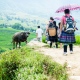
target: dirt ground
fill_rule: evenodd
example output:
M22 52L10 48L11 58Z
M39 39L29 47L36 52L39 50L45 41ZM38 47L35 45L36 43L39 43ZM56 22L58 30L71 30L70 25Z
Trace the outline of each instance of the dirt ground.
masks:
M29 46L31 43L31 46L35 46L33 45L38 46L39 46L38 51L39 51L43 54L50 56L51 56L52 59L57 62L61 64L64 64L66 61L67 65L67 71L70 76L70 80L80 80L80 46L74 46L73 49L74 50L73 54L70 54L69 49L68 47L68 53L67 51L68 55L66 56L64 56L63 53L63 48L56 48L52 47L54 48L44 47L45 44L33 41L34 42L29 43Z

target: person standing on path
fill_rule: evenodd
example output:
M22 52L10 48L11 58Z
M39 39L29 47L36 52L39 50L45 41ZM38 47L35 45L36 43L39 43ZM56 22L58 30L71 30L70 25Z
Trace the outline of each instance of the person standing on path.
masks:
M54 21L53 17L50 17L50 20L46 28L46 32L47 32L49 36L48 35L50 43L50 48L51 48L53 43L55 43L55 47L58 48L58 42L57 29L58 27L56 25L56 21Z
M77 42L75 41L75 32L72 32L72 33L68 33L69 32L68 30L70 30L70 28L69 29L67 28L67 25L68 25L69 27L72 27L72 24L74 24L74 18L70 15L70 10L69 9L65 9L64 12L66 14L62 17L62 19L61 18L60 33L61 35L60 35L59 42L63 43L65 45L63 47L64 52L63 55L65 55L66 56L67 55L67 45L69 45L70 52L71 54L73 53L73 43ZM67 24L67 22L70 24ZM74 25L73 26L74 26ZM75 31L75 30L74 31Z
M43 30L39 27L41 26L37 26L38 29L36 31L36 36L38 41L41 42L42 42L42 40Z

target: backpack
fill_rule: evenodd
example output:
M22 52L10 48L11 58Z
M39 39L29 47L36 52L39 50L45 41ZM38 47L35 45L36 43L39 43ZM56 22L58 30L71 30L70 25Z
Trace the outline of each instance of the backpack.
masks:
M50 22L48 28L48 32L49 36L55 36L56 34L56 28L54 24L55 23Z
M75 29L74 31L74 23L72 19L72 16L69 17L65 16L66 20L66 25L64 25L64 29L66 33L70 33L68 34L74 33Z

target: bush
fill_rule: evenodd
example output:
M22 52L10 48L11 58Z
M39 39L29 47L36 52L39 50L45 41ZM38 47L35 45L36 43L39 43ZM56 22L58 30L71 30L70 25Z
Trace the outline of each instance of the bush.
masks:
M24 48L14 50L1 54L0 55L0 80L49 80L53 79L60 80L67 80L68 78L68 76L66 72L66 68L57 63L52 61L48 56L44 56L44 55L34 51L36 48L32 47L33 48L29 47L22 47Z
M7 51L6 50L0 47L0 53Z
M76 44L78 44L79 46L80 42L80 35L77 35L75 36L76 40Z
M46 43L46 37L47 36L43 35L42 40L43 43Z
M19 54L18 55L16 51L14 54L14 50L13 52L12 50L10 54L6 53L1 54L1 57L0 62L1 60L0 65L0 70L1 68L0 73L0 80L13 80L13 79L15 76L15 72L19 67L19 65L21 61L20 62L21 59L19 58L21 58Z

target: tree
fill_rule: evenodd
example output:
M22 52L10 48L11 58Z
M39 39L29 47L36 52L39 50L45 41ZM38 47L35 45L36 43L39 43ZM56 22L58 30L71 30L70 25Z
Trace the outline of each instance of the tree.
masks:
M24 30L24 28L21 24L17 23L16 23L11 27L18 30Z

